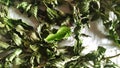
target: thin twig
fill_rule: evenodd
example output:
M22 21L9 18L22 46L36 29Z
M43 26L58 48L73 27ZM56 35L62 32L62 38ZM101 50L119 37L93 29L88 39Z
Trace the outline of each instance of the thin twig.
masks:
M120 56L120 52L119 54L112 56L106 57L103 59L107 59L116 57Z

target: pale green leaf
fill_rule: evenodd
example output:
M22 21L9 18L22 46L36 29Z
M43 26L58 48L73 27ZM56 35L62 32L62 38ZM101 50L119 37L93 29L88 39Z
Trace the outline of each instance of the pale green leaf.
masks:
M5 48L5 49L9 47L10 45L8 43L1 41L0 42L0 46L1 48Z
M13 35L13 39L17 46L21 45L22 41L22 40L15 32Z

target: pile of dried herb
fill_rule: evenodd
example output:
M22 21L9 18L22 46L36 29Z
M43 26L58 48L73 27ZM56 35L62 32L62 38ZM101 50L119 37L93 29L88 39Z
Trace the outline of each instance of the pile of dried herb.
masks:
M81 51L85 48L81 46L82 42L80 38L81 35L80 30L82 29L83 25L89 25L88 21L90 20L93 21L99 18L102 18L104 22L105 27L109 30L109 37L115 41L118 45L119 47L120 41L119 35L120 19L120 1L118 0L0 0L0 68L90 68L88 67L97 68L120 68L116 64L111 61L110 61L109 57L104 57L104 52L105 54L106 49L102 47L98 47L97 51L92 52L85 55L81 55ZM37 20L39 25L35 27L34 27L30 25L29 26L27 22L24 22L20 19L12 19L8 17L8 11L9 7L13 7L18 9L21 13L24 13L28 15L28 17L34 16L36 20ZM64 40L71 36L73 33L76 40L76 42L74 46L68 46L60 48L57 44L62 40ZM117 20L113 21L111 21L107 18L109 18L107 11L112 11L116 14L117 18ZM67 10L63 10L62 8L67 6ZM72 32L71 28L72 26L76 26L75 27ZM58 26L58 29L53 27Z

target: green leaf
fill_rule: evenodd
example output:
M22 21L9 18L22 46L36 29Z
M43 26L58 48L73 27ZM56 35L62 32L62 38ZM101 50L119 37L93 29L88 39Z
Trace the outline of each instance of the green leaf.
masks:
M21 58L17 57L15 59L15 65L19 65L23 63L24 62Z
M48 16L51 20L59 17L59 16L56 10L50 9L52 8L47 7L47 14Z
M13 35L13 39L17 46L21 45L22 44L22 40L15 32Z
M37 52L35 51L38 51L39 47L36 45L30 45L30 47L33 51Z
M35 57L33 55L30 59L30 62L32 66L30 67L33 68L34 68L34 63Z
M33 6L33 8L31 8L31 12L33 16L34 15L37 19L38 7L39 6Z
M23 2L19 4L18 3L17 8L21 8L27 11L30 9L31 5L30 3L30 6L27 2Z
M79 2L78 3L78 7L80 8L80 12L83 14L88 13L89 12L89 8L90 2L92 0L83 0Z
M45 39L45 41L49 41L53 42L54 41L56 37L55 38L55 34L49 34Z
M7 49L10 45L8 43L1 41L0 42L0 47L3 48Z
M6 5L1 5L0 3L0 10L1 8L0 13L0 17L6 17L8 13L8 7L4 6Z
M10 5L11 1L9 0L0 0L0 3L2 3L8 6Z
M15 49L15 51L11 54L9 54L11 55L6 58L6 61L11 61L11 63L14 59L14 58L19 56L22 52L22 50L20 49Z
M30 4L27 2L23 2L17 5L18 10L19 9L25 11L23 12L28 12L29 14L28 15L32 14L34 16L37 18L38 8L38 6L31 4Z
M70 36L70 32L71 32L69 27L63 26L56 32L58 33L54 34L49 34L45 39L46 42L53 42L57 40L60 40L66 37Z
M38 53L36 56L37 63L40 63L41 56L42 55Z

